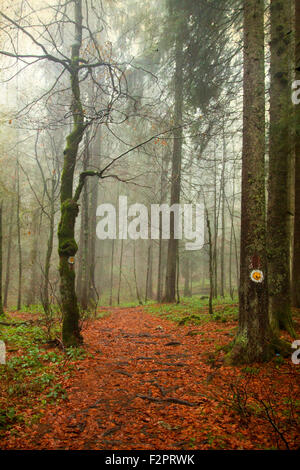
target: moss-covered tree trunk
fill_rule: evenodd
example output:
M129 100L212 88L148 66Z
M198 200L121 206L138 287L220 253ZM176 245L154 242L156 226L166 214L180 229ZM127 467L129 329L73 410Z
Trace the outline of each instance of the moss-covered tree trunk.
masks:
M271 0L271 31L270 106L269 168L268 229L267 244L268 260L269 310L272 327L276 329L281 328L293 333L290 304L290 230L289 209L290 205L289 178L289 171L291 167L292 150L290 129L292 124L291 118L292 114L291 87L289 70L292 55L291 40L291 19L292 7L291 0Z
M244 80L243 131L242 176L241 248L240 265L240 285L239 326L231 354L233 361L249 362L266 360L269 356L272 337L268 314L267 270L266 261L265 197L265 83L264 60L264 0L244 0ZM257 274L254 278L254 270Z
M61 178L61 216L58 231L58 244L59 262L61 305L63 317L63 323L62 334L63 342L66 347L78 345L82 340L80 333L79 322L79 312L75 290L75 271L72 262L78 248L74 237L75 223L78 212L78 206L77 197L73 197L73 187L74 173L79 145L82 139L84 131L84 115L80 97L79 74L79 56L82 39L82 4L81 0L74 0L75 14L75 40L72 46L72 59L70 68L72 100L71 109L73 120L73 127L71 133L67 136L66 145L64 152L64 161L63 170Z
M295 122L296 126L295 139L295 204L294 227L294 238L293 261L293 273L292 277L293 281L292 286L292 303L294 307L300 308L300 104L295 105ZM296 80L300 81L300 4L299 0L295 0L295 48Z

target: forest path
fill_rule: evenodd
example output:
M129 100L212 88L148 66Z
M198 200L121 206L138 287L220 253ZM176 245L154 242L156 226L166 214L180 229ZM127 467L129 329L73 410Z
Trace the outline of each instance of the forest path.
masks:
M36 429L31 429L31 436L27 438L26 448L51 449L141 449L192 448L195 444L194 427L205 434L204 423L208 417L204 412L208 402L202 389L213 377L210 367L201 361L201 356L210 346L213 351L215 347L215 338L207 323L198 327L183 327L146 313L142 307L123 309L111 308L111 315L100 320L88 322L83 332L85 347L90 354L88 358L76 362L76 372L61 385L66 389L68 400L55 405L49 405L44 416ZM206 342L199 340L200 336L189 335L190 331L206 333ZM15 443L20 449L26 444ZM208 443L203 434L203 445ZM201 447L201 442L197 440L196 445Z
M18 433L14 435L10 432L3 448L14 449L135 450L144 449L248 449L271 448L276 442L272 427L263 416L248 414L246 420L237 407L236 396L240 397L240 407L253 394L260 393L265 400L272 400L276 389L274 413L286 407L286 400L292 392L294 401L299 395L298 371L289 359L275 369L274 364L252 365L245 376L244 368L225 366L222 360L222 353L212 361L208 353L216 351L217 346L228 344L234 334L236 321L221 322L211 321L195 326L182 326L149 313L142 307L131 308L109 308L110 315L98 320L88 320L83 328L84 346L88 356L80 360L71 360L62 367L62 372L71 370L71 376L60 374L59 383L66 392L67 400L57 400L41 409L42 416L36 423L25 426L16 426ZM296 433L287 435L293 448L297 447Z

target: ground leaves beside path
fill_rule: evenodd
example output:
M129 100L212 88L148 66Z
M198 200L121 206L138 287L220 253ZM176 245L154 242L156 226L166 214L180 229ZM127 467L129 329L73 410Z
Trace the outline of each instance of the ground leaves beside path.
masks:
M38 402L29 399L25 415L38 414L38 419L15 424L1 433L1 449L207 449L254 449L287 448L294 449L299 447L299 388L300 367L292 364L290 358L284 359L280 358L264 365L254 365L250 367L227 367L222 363L222 352L218 355L212 355L216 348L230 342L237 322L231 321L225 323L209 322L195 326L181 326L145 312L142 307L123 309L112 309L111 315L100 320L89 321L84 327L83 332L87 357L80 361L70 360L64 364L65 371L59 375L59 387L67 392L64 398L48 404L40 410ZM69 366L72 370L71 376L64 374Z

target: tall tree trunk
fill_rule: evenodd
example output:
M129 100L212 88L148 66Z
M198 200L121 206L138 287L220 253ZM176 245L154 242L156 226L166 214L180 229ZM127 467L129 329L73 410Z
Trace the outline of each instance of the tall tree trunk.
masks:
M162 263L164 255L164 243L162 237L162 215L160 211L159 218L159 235L158 258L158 262L157 285L157 291L156 298L158 302L161 302L163 295L163 263ZM161 164L160 187L160 205L165 201L165 197L168 190L167 180L168 166L169 163L168 158L168 153L162 155Z
M17 159L17 208L16 212L17 224L17 235L18 257L18 289L17 306L17 310L21 310L22 290L22 257L21 236L21 232L20 209L20 181L19 166L19 162Z
M82 272L83 274L82 265L82 252L83 248L84 228L84 219L83 214L81 214L80 221L80 222L79 245L77 257L76 270L76 288L77 298L81 299L82 283Z
M224 122L223 125L223 151L222 168L221 185L220 189L221 193L221 201L222 207L221 211L222 227L221 250L221 261L220 265L221 269L221 278L220 295L224 298L225 280L225 176L226 154L226 144L225 137Z
M162 215L160 211L159 216L159 232L158 251L158 255L157 278L157 284L156 301L161 302L163 294L163 285L162 262L163 249L162 230ZM164 199L166 190L166 174L167 170L165 167L165 158L163 153L161 161L160 188L160 204L164 203Z
M264 48L264 0L244 0L244 98L243 111L244 115L243 130L242 181L241 247L240 266L240 286L239 327L231 353L233 361L249 362L266 360L270 354L270 349L269 345L272 335L269 323L268 307L266 249L265 212L265 103ZM256 276L251 275L252 270L258 272ZM264 274L259 276L260 270Z
M79 145L82 139L85 127L84 124L84 114L80 97L79 74L79 58L82 39L82 4L81 0L74 0L75 15L75 40L72 46L71 75L71 84L72 100L71 109L73 120L72 132L67 136L66 145L64 152L64 161L63 170L61 178L61 216L58 231L58 238L59 244L58 249L60 264L59 263L60 281L61 305L63 317L63 321L62 334L63 342L66 347L75 346L82 342L79 325L79 312L75 290L75 275L73 259L78 249L74 236L76 218L79 210L78 205L78 201L73 196L73 187L74 173Z
M174 132L173 154L172 167L171 194L171 205L175 204L179 204L180 200L181 178L182 140L182 127L181 129L182 121L183 97L183 43L182 34L179 33L176 38L175 65L175 103L174 124L177 129ZM170 238L168 242L167 270L166 275L166 285L165 302L176 302L176 282L178 243L178 239L175 239L175 220L174 213L171 213L170 218Z
M233 300L234 293L234 289L232 285L232 252L233 238L232 221L231 222L230 238L229 257L229 275L228 273L229 281L229 293L232 300Z
M180 275L180 269L179 254L179 250L177 250L177 255L176 272L176 302L179 303L180 303L180 291L179 287Z
M163 249L162 242L162 215L160 212L159 217L159 237L158 258L158 267L157 288L157 297L156 297L158 302L161 302L162 298L162 247Z
M145 303L147 303L149 294L149 285L150 273L151 255L151 244L149 243L147 254L147 264L146 275L145 294Z
M214 240L213 259L212 257L213 265L214 278L213 289L213 296L216 297L218 296L218 277L217 254L217 250L218 228L218 221L217 198L217 168L216 155L216 151L214 148Z
M293 270L292 299L292 303L294 307L300 308L300 104L295 105L295 130L296 128L295 137L295 204L294 227L294 238L293 261ZM295 0L295 56L296 74L295 78L300 82L300 4L299 0Z
M49 232L47 245L47 249L45 261L44 274L44 281L42 299L43 306L46 316L49 312L49 304L50 306L49 297L49 287L50 271L51 259L53 250L54 232L55 207L55 189L56 181L53 175L51 183L50 203L49 224Z
M135 285L136 291L136 295L140 305L142 305L142 302L138 285L136 269L136 255L135 240L133 243L133 270Z
M11 261L12 239L13 223L14 217L14 203L12 199L10 209L9 223L8 236L7 248L6 267L5 279L4 292L4 306L6 309L8 302L8 294L10 279L10 265Z
M234 288L232 280L232 275L233 253L233 241L235 241L235 249L236 247L236 241L234 225L235 202L235 167L234 165L233 172L233 181L232 198L232 202L231 209L227 198L228 211L229 209L231 219L230 240L229 264L229 283L230 287L229 289L231 297L233 301L234 293Z
M153 299L153 246L151 240L150 241L149 262L149 270L148 285L147 290L148 288L148 297L151 299Z
M289 172L292 153L290 127L290 116L292 115L290 74L289 74L291 51L291 0L271 0L271 55L270 72L271 76L270 87L270 129L269 162L269 187L268 210L268 244L269 310L272 328L282 328L294 335L291 315L290 302L290 229L289 210L290 206L289 195Z
M111 262L110 279L110 296L109 303L110 307L112 305L113 297L113 277L114 279L113 271L114 259L114 255L115 241L113 238L112 242L111 253Z
M193 294L193 264L191 260L190 261L190 276L189 274L190 280L190 288L189 286L190 292L190 296L194 295ZM204 271L203 273L203 278L204 276Z
M82 200L83 231L83 240L81 261L82 267L82 281L80 301L81 306L83 310L87 310L88 306L89 282L89 263L90 259L89 254L89 203L88 190L89 186L87 181L86 181L83 189ZM83 171L87 171L89 164L89 147L88 136L86 133L85 144L85 151L84 158Z
M3 208L3 204L1 201L0 206L0 316L4 314L2 296L2 290L3 292L2 285L2 268L3 268L2 264L3 259L2 255L3 251L2 247L3 243L2 222L2 216Z
M206 220L208 232L209 255L209 283L210 287L209 298L209 312L212 316L213 312L213 309L212 304L214 287L213 284L213 270L212 245L212 240L210 222L208 214L208 210L206 208Z
M37 287L37 265L38 247L39 225L39 210L35 210L33 216L31 233L33 237L32 242L32 247L30 260L31 264L31 276L30 283L28 287L26 304L29 306L35 303L36 299Z
M183 264L181 271L182 269L182 274L184 278L184 297L189 297L191 296L190 285L190 272L191 274L190 265L190 258L188 253L187 252L185 256L183 259L182 266Z
M120 255L119 272L118 290L117 300L118 306L120 303L120 295L121 289L122 271L123 257L124 239L121 239L121 248Z
M96 235L95 237L97 220L96 219L96 214L98 199L98 191L99 183L98 179L91 180L90 202L89 231L90 235L89 244L89 295L88 293L89 302L94 304L98 301L99 295L97 288L96 290L95 277L96 255ZM93 166L96 167L100 167L100 157L95 156L95 151L99 152L100 145L97 138L98 145L96 150L94 145L94 154L92 158Z

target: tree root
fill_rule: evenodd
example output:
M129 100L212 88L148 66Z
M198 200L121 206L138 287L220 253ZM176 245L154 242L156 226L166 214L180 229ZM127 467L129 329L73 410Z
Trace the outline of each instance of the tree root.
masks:
M145 395L137 394L136 397L158 403L163 403L167 402L168 403L172 403L187 406L193 407L201 405L200 404L200 402L194 403L179 399L171 397L163 398L156 398Z

